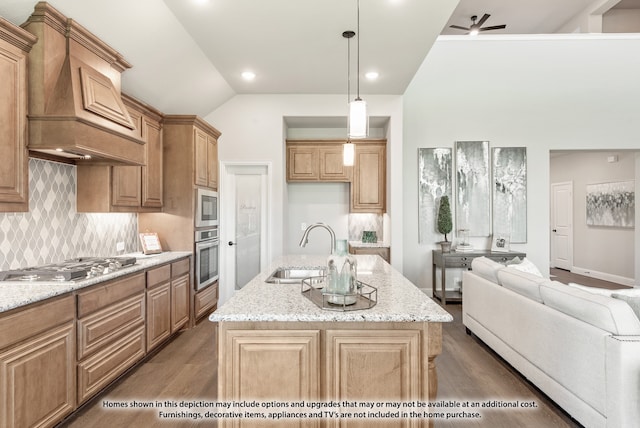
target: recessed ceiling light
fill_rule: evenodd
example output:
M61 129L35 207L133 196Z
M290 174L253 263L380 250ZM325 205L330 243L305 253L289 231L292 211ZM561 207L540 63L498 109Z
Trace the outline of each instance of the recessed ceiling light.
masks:
M246 71L241 74L241 75L244 80L251 81L255 79L256 75L256 74L250 71Z
M365 74L365 78L366 78L369 80L375 80L379 77L379 73L374 71L370 71Z

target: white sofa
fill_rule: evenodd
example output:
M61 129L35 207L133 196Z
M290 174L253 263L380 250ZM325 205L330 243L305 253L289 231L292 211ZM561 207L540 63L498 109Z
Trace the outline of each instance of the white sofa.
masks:
M640 426L640 321L630 306L623 300L589 292L496 263L486 258L473 260L472 270L463 273L463 325L472 332L575 419L586 427L602 427L619 428Z

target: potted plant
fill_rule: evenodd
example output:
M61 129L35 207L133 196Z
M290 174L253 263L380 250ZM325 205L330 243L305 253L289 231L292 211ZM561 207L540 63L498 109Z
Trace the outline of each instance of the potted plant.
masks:
M442 196L440 200L437 218L437 228L438 232L444 234L444 241L441 241L440 244L443 252L448 253L451 249L451 242L447 238L447 234L451 232L453 227L452 220L450 205L448 196Z

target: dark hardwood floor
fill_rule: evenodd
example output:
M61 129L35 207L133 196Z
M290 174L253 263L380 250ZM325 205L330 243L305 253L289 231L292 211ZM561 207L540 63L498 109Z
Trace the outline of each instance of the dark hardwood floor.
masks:
M181 333L177 338L106 391L91 401L74 417L64 422L61 426L74 428L95 427L152 427L157 426L170 427L215 426L215 422L198 423L190 420L162 421L158 419L156 410L111 409L104 407L106 402L201 400L215 401L217 386L216 366L217 362L215 341L217 332L214 324L204 320L194 328ZM467 334L462 324L460 304L450 304L443 307L454 316L454 321L443 325L443 351L436 361L439 383L438 400L451 400L459 402L486 402L494 400L511 401L533 401L538 406L534 409L479 409L483 416L479 419L437 420L435 427L554 427L571 428L580 426L496 354L475 337ZM552 274L556 280L595 286L624 287L619 285L554 270Z

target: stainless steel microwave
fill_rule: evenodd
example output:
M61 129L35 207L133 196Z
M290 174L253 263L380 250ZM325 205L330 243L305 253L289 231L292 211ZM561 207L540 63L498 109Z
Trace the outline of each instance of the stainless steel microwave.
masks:
M195 227L211 227L218 226L219 209L218 196L218 192L207 189L197 188L196 191L196 204Z

